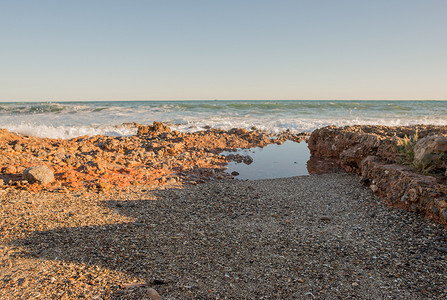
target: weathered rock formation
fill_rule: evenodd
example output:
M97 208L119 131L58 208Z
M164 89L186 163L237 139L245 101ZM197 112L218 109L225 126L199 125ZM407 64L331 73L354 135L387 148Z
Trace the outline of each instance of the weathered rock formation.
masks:
M49 190L64 191L79 189L86 189L105 191L112 187L125 188L131 185L146 184L155 185L180 182L193 184L221 178L231 178L224 170L228 159L219 153L242 148L263 147L272 143L281 143L288 139L298 141L306 138L306 134L295 134L287 132L274 136L261 131L239 129L225 130L213 129L188 133L173 131L165 124L155 121L153 125L125 124L138 128L138 134L130 137L84 136L68 140L41 138L17 135L0 128L0 189L18 188L37 191L44 187ZM42 184L25 174L27 180L23 180L22 175L25 169L45 164L54 171L54 181ZM250 158L245 158L245 163L249 162Z
M340 128L333 126L328 126L314 131L308 141L309 148L313 159L320 157L336 160L341 167L348 171L360 174L363 178L364 183L370 185L371 189L390 204L423 214L442 223L447 224L447 192L446 171L447 149L447 126L418 126L396 127L374 126L353 126ZM402 156L405 156L407 165L403 164ZM409 145L405 150L402 145Z
M137 125L137 130L138 128L137 135L143 135L152 134L157 135L161 133L167 133L171 132L171 129L166 125L160 122L154 121L152 126L148 125Z

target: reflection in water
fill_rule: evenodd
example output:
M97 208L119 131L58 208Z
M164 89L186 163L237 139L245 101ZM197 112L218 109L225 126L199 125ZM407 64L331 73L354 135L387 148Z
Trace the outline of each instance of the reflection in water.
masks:
M259 148L243 149L236 152L224 152L221 154L227 156L233 154L238 154L244 156L250 156L253 160L251 164L239 163L233 161L229 163L227 173L234 174L240 173L234 177L240 179L264 179L281 178L304 175L309 175L306 164L310 157L310 153L306 142L297 143L290 141L285 141L282 145L270 144L263 148Z
M270 144L263 148L259 148L243 149L236 152L224 152L220 154L227 156L227 159L231 161L228 165L227 173L231 174L238 179L266 179L281 178L297 176L319 174L344 172L335 159L315 157L311 156L306 142L297 143L290 141L286 141L282 145Z

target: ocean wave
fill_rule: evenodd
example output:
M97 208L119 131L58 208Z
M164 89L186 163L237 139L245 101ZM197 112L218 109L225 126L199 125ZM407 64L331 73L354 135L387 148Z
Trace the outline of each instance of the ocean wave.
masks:
M46 114L73 113L81 111L88 111L92 108L88 105L76 105L57 103L2 103L0 106L0 115L23 115Z
M356 118L350 119L345 118L339 119L292 118L265 118L261 120L258 118L242 118L220 117L215 116L206 119L202 119L195 117L186 117L182 119L178 119L170 125L172 129L184 132L193 132L203 130L207 128L218 128L226 130L234 128L243 128L249 130L253 128L271 133L279 133L286 130L290 130L295 133L302 132L311 132L316 129L330 125L341 126L364 125L405 126L418 124L443 125L447 125L447 119L428 119L430 118L408 119L404 118L398 119L360 119ZM128 136L135 135L137 130L123 125L93 125L71 126L58 126L39 124L22 123L20 124L0 124L0 128L4 128L12 132L27 135L40 137L68 139L86 135L91 136L97 135L116 136ZM149 124L152 122L148 122L144 124Z
M120 128L119 124L136 122L142 124L150 124L154 121L168 122L174 124L173 128L182 131L195 131L210 127L226 129L237 127L248 129L255 127L268 132L277 133L288 129L297 132L309 132L327 125L345 126L352 125L384 125L397 126L421 124L447 125L447 102L437 101L274 101L168 101L122 102L21 103L0 103L0 127L23 134L45 137L62 138L72 138L77 136L98 134L123 136L135 134L136 129Z
M25 135L46 138L69 139L81 136L93 136L97 135L114 136L128 136L135 135L137 130L136 128L131 128L127 126L56 126L46 125L24 124L5 126L2 127L11 132Z

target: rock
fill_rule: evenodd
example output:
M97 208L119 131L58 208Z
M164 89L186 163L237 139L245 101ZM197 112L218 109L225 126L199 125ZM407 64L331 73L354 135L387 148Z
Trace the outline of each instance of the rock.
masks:
M166 184L171 185L176 183L177 181L177 179L175 178L169 178L168 180L167 178Z
M409 202L417 202L419 200L418 195L418 191L414 188L412 188L408 190L404 196L407 195L407 198Z
M447 208L447 201L445 200L440 200L438 204L439 208L443 209Z
M160 300L162 299L158 292L154 289L152 288L148 288L146 291L146 295L150 298L148 299L155 300Z
M313 166L313 162L319 162L324 160L333 159L343 168L347 171L361 175L363 184L368 185L373 192L384 199L389 204L417 212L445 224L447 223L447 208L444 209L447 192L447 182L443 175L447 176L447 126L422 125L397 127L377 126L357 126L341 127L329 126L313 131L308 141L311 157L308 163L308 168ZM420 138L413 147L410 143L406 150L403 146L408 140L412 142L416 140L416 135ZM414 162L412 155L410 150L414 150ZM433 173L438 177L427 176Z
M247 155L245 157L244 155L243 162L244 164L249 165L252 163L253 163L253 158L251 156Z
M233 128L228 132L238 135L244 135L249 134L249 131L245 129L241 128Z
M433 168L445 171L446 167L447 156L447 136L437 135L432 135L421 139L417 142L414 148L414 163L422 163L426 165L429 165Z
M153 133L158 134L163 133L167 133L171 132L171 129L167 126L160 122L158 122L154 121L152 126L150 126L142 125L138 126L137 135L147 135Z
M46 185L51 182L54 181L54 173L48 167L44 165L40 165L40 166L31 167L24 170L23 173L23 179L27 180L31 183L35 183L36 182L42 185Z
M54 158L57 160L62 160L67 156L63 153L61 152L57 152L59 153L54 154Z
M109 183L104 181L102 181L97 184L97 188L102 191L106 191L110 189L113 186Z
M16 167L12 166L8 166L4 168L3 169L3 173L8 174L15 174L17 171Z
M239 154L230 154L226 156L226 160L228 161L232 161L238 163L242 163L249 165L253 162L253 158L252 157L248 155L244 156Z
M88 152L90 151L90 147L89 146L84 144L84 145L78 147L78 150L83 153Z
M230 175L236 176L240 175L240 173L236 171L234 171L230 173L232 174Z
M420 139L416 144L414 149L416 154L414 156L415 160L420 160L424 158L428 153L433 154L441 154L447 152L447 136L437 135L433 135Z

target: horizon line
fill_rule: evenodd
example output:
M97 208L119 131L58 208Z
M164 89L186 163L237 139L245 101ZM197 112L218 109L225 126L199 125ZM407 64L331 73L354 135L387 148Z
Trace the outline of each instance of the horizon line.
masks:
M16 100L6 101L0 100L0 103L19 103L42 102L148 102L152 101L154 102L173 101L171 102L180 101L447 101L447 99L169 99L161 100L159 99L143 100L89 100L81 99L83 100Z

